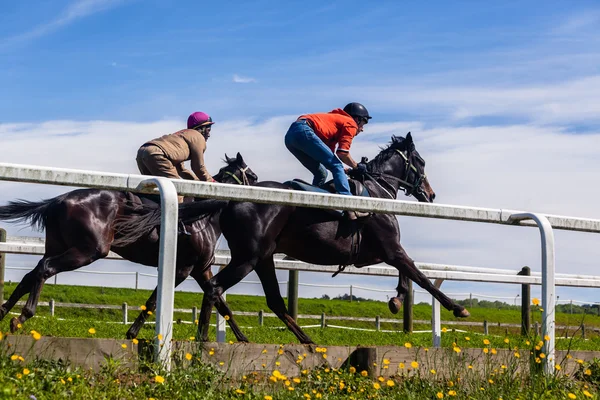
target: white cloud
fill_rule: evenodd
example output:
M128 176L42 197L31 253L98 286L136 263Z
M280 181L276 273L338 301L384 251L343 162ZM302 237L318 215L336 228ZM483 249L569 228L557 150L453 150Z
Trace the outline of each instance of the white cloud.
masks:
M77 20L114 7L123 3L127 0L77 0L70 4L61 14L51 21L32 27L29 31L10 37L0 40L0 49L15 44L20 43L40 37L51 33Z
M255 83L257 82L255 78L246 77L235 74L234 74L232 78L232 81L235 83Z

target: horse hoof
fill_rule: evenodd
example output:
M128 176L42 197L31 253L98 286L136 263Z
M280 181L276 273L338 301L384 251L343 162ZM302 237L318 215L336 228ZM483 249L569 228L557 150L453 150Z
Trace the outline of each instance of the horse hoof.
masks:
M389 309L392 314L397 314L401 308L402 307L402 303L397 297L393 297L393 298L389 300L388 305Z
M455 309L453 313L455 317L464 318L466 318L470 316L470 314L466 308L461 308L463 309Z
M21 328L18 318L15 317L11 319L10 324L10 331L11 333L15 333L17 330Z

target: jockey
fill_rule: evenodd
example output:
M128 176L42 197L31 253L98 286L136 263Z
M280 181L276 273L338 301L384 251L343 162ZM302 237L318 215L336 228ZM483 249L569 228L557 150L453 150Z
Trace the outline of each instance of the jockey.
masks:
M209 115L203 112L194 112L188 117L187 128L147 142L139 148L136 159L139 170L143 175L159 176L176 179L183 179L216 182L207 171L204 160L204 153L206 149L206 143L210 135L211 128L214 123ZM184 163L187 159L191 161L191 171L185 168Z
M335 188L339 194L352 195L342 162L352 168L364 171L367 165L361 163L357 163L351 156L349 152L353 138L360 133L371 118L366 108L361 103L349 103L342 109L335 109L328 113L306 114L299 117L290 127L285 137L285 144L288 149L313 175L313 186L320 186L325 183L327 176L327 170L332 172Z

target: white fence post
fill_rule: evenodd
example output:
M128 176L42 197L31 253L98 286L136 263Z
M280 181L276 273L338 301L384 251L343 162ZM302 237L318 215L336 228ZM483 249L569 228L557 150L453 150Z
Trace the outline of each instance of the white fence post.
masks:
M177 192L174 185L168 178L155 177L141 182L139 186L147 186L154 185L158 187L160 194L162 211L161 216L159 261L158 270L158 286L155 347L155 360L160 361L168 371L171 366L171 357L174 301L175 272L177 241L178 201Z
M224 343L226 340L226 322L222 316L217 312L216 315L216 341L220 343ZM225 300L226 300L226 293L224 293L220 296ZM225 267L223 266L219 267L219 271L223 269Z
M545 216L533 213L519 213L510 216L509 222L518 222L529 219L534 220L540 231L541 241L542 263L542 304L543 308L542 317L542 336L544 339L544 345L542 350L546 355L544 362L544 373L549 374L554 373L555 359L555 265L555 245L553 231L552 227L549 221Z
M432 295L432 337L433 347L441 347L441 326L440 303ZM444 280L442 279L437 279L433 282L435 287L440 288L440 287Z

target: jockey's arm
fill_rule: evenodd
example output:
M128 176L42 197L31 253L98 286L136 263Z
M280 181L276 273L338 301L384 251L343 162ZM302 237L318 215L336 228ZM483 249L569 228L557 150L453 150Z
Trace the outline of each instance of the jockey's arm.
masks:
M358 164L351 156L349 152L350 151L337 151L336 154L341 161L352 168L357 168Z
M191 171L186 168L185 169L184 163L182 163L178 165L177 164L176 169L177 171L179 176L183 179L190 180L199 180L197 176Z
M200 181L206 181L210 182L214 181L213 177L209 173L206 168L204 161L204 154L205 146L194 146L190 148L190 158L192 171L195 173Z

